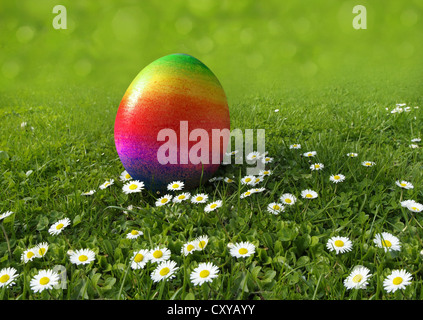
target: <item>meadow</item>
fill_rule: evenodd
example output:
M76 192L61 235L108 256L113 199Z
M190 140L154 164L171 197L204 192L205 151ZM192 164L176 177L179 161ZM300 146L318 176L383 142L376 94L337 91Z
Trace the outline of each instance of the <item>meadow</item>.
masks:
M358 37L341 18L350 14L352 6L343 11L329 0L326 15L335 12L336 21L322 21L322 31L316 33L311 26L320 17L310 13L319 6L316 2L304 12L292 5L270 20L272 7L279 7L276 0L263 7L251 1L236 5L224 1L221 7L210 1L200 1L205 7L177 0L171 9L158 8L158 2L152 1L141 13L157 10L173 26L150 19L149 30L156 30L162 38L147 34L135 45L131 40L140 34L126 31L147 26L132 17L135 2L128 1L123 9L111 1L105 7L79 2L68 6L83 17L70 19L70 30L52 31L50 23L52 1L47 1L37 9L27 2L20 8L9 4L8 11L17 13L5 19L6 32L2 39L8 46L1 55L2 70L0 104L0 226L0 298L14 300L56 299L171 300L213 299L270 300L421 300L423 296L422 144L421 47L418 28L422 22L413 16L413 10L422 10L414 1L383 7L389 18L402 11L399 22L376 16L381 26ZM155 202L164 195L142 190L135 193L123 192L132 179L122 177L124 170L115 149L113 131L117 108L127 86L144 65L169 52L185 51L205 62L221 81L228 97L232 128L265 129L269 172L255 185L245 183L246 165L222 165L213 180L193 190L168 191L172 199L183 193L208 195L207 203L193 203L191 199L159 205ZM43 271L57 267L67 275L57 286L36 291L30 282ZM203 263L210 263L217 267L216 277L203 284L194 284L190 275ZM163 260L175 262L176 269L170 271L168 280L157 276L157 268ZM91 250L86 264L71 257L82 248ZM234 255L232 250L240 242L248 249L245 256ZM166 254L156 262L147 252L159 248ZM285 11L302 13L281 26ZM105 18L97 26L90 17L101 9ZM358 266L367 268L354 283L351 276ZM27 261L22 257L41 243L44 250L38 250ZM113 39L111 33L131 50L107 43ZM152 260L137 264L136 254L142 252ZM3 277L5 268L15 268L17 277ZM280 198L289 193L296 198L292 206ZM31 28L17 32L25 16ZM213 201L222 201L215 210L204 210ZM306 198L304 190L313 190L318 197ZM231 34L237 34L241 42L230 44ZM324 43L335 50L320 54ZM185 254L186 245L191 243L197 248ZM69 219L69 224L56 228L61 219ZM151 44L150 50L137 56L147 43ZM221 16L221 26L215 26L215 15ZM382 5L369 4L369 8L381 10ZM243 11L240 20L228 19ZM332 30L338 23L343 35ZM197 30L199 20L208 22ZM57 50L56 43L70 50ZM180 14L175 17L170 14L172 8ZM251 51L258 42L261 50ZM396 270L405 270L406 274L397 275ZM346 283L362 286L351 289ZM176 39L170 29L179 31ZM199 247L198 238L206 241ZM276 43L278 36L286 42Z

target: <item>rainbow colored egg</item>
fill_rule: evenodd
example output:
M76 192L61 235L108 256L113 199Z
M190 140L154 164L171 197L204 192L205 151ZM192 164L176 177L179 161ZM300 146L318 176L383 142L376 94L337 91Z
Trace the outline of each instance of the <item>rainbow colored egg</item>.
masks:
M209 68L196 58L186 54L171 54L160 58L147 65L134 79L125 93L119 106L115 120L114 135L116 149L123 166L134 180L143 181L147 189L154 191L165 190L167 185L173 181L183 181L185 189L195 188L212 177L219 167L224 155L229 140L230 118L226 95L219 81Z

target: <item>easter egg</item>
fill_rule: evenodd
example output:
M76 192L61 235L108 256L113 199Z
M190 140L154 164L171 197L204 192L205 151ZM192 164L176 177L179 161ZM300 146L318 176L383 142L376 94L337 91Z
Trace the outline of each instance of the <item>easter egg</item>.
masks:
M134 180L141 180L147 189L154 191L165 190L167 185L174 181L184 182L184 189L195 188L212 177L219 167L224 155L229 140L230 118L226 95L218 79L206 65L192 56L185 54L170 54L157 59L145 67L135 78L126 91L120 103L115 120L114 135L116 149L123 166Z

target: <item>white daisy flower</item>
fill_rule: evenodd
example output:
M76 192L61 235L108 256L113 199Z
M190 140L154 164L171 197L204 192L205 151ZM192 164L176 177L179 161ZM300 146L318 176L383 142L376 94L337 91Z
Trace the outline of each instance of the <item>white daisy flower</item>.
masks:
M310 167L311 170L313 171L317 170L315 171L322 170L324 168L324 164L320 163L314 163L316 164L312 164Z
M193 252L197 250L196 245L197 247L197 243L194 241L189 242L185 243L181 249L181 253L185 255L186 256L193 253Z
M269 163L273 162L274 158L266 156L267 157L264 157L261 159L262 163L266 164Z
M317 192L314 191L310 189L305 189L307 190L303 190L301 193L302 198L307 199L313 199L318 197L318 196Z
M1 214L0 215L0 220L2 220L9 216L13 214L13 212L11 211L7 211Z
M423 211L423 205L417 202L413 201L414 202L409 202L407 206L407 208L411 211L416 213L421 212Z
M352 243L350 239L346 237L335 236L331 238L328 241L326 246L329 251L335 251L336 253L337 254L347 252L352 250Z
M132 178L129 173L125 170L121 173L120 177L120 181L124 181L123 182L131 180Z
M176 203L180 203L189 199L191 196L189 192L185 192L173 197L173 202Z
M154 263L159 262L165 261L169 259L171 255L171 254L170 250L167 248L161 248L158 246L155 248L150 250L150 261Z
M347 289L365 289L368 284L368 281L371 276L370 271L368 268L362 266L358 266L353 269L353 270L348 277L344 280L344 284Z
M293 149L301 149L301 144L293 144L288 148Z
M341 182L345 180L345 176L341 174L334 174L336 175L331 175L329 179L331 182L336 183Z
M408 206L413 205L418 202L414 201L415 200L403 200L405 201L401 201L400 203L402 207L404 207L408 208Z
M220 200L216 200L216 201L209 203L204 209L205 212L210 212L215 210L221 207L223 202Z
M158 282L162 280L166 280L171 279L175 277L175 273L179 268L176 263L176 262L170 260L168 261L162 261L151 274L151 277L154 282Z
M257 160L259 157L260 159L260 153L256 151L249 153L246 158L246 159L250 161Z
M358 157L358 153L347 153L347 156L350 157L355 158L353 157Z
M134 252L132 257L131 260L131 268L135 270L136 269L140 269L144 268L144 267L149 260L150 254L149 250L145 249L141 249L141 250Z
M70 256L70 259L71 263L78 265L83 264L88 264L95 260L95 252L89 249L82 249L74 251Z
M200 263L197 268L196 268L192 271L190 275L190 279L194 286L195 285L201 285L206 282L212 282L214 278L218 276L219 271L218 267L213 264L208 262L209 263Z
M229 152L224 153L228 156L235 155L240 151L237 150L235 150L228 153Z
M402 270L393 270L392 272L383 282L384 289L389 293L394 292L399 289L403 289L412 282L412 275L408 272L406 270L400 269Z
M280 200L284 205L294 205L297 200L297 199L294 195L289 193L286 193L281 195Z
M407 189L413 189L414 187L411 183L403 180L401 181L396 181L396 185L402 188Z
M263 176L256 176L258 177L254 177L252 184L251 182L250 184L251 186L255 186L264 180Z
M36 293L41 292L46 289L51 289L56 285L59 283L59 275L55 272L52 270L41 270L41 271L31 279L30 284L31 289Z
M98 188L103 189L107 189L105 188L109 187L114 184L114 179L111 179L106 181Z
M171 202L173 196L168 194L165 195L156 200L155 204L157 207L165 205L169 203L170 202Z
M249 190L248 190L244 192L240 195L240 198L243 199L250 196L255 192L251 190L253 189Z
M369 161L364 161L363 160L362 165L367 167L371 167L375 165L375 162Z
M264 187L260 187L262 188L254 188L249 190L253 193L258 193L262 192L266 190Z
M315 151L311 151L304 153L303 156L308 157L312 157L316 155L318 153Z
M266 176L270 176L272 173L272 171L270 170L262 170L259 172L259 176L263 177Z
M127 183L122 187L122 191L126 194L141 192L144 188L144 182L138 180L134 180Z
M245 258L250 256L254 254L255 252L255 247L252 243L248 242L239 242L241 243L236 243L230 248L230 252L231 256L238 258Z
M232 178L226 177L224 178L224 182L228 183L232 183L235 182Z
M410 142L420 142L421 140L421 138L415 138L410 140L412 141Z
M49 247L48 243L44 242L39 244L34 248L36 256L37 257L44 257L47 252Z
M197 194L191 197L191 202L196 204L201 203L206 203L208 199L208 195L203 193L199 193L201 194Z
M24 251L21 256L21 261L25 263L26 263L33 260L33 259L37 257L36 252L36 248L31 248Z
M271 213L276 215L280 213L281 212L283 212L285 208L284 207L281 203L271 202L267 207L267 211Z
M386 232L381 232L383 233L376 234L374 240L373 240L376 246L380 248L383 248L385 252L390 251L400 251L401 247L400 242L398 238L391 234Z
M2 268L4 269L0 270L0 288L3 287L10 287L14 285L15 284L14 281L19 275L18 273L17 275L17 270L14 268Z
M135 230L131 230L131 232L127 233L126 238L131 239L135 239L144 234L142 233L144 232L137 230L133 229Z
M97 190L89 190L91 191L81 193L81 195L85 196L89 196L94 194L96 191Z
M196 250L204 250L208 243L209 239L207 235L203 235L194 240L194 245Z
M413 149L419 148L420 147L416 144L410 144L409 147Z
M170 183L169 183L167 187L168 190L171 191L179 191L183 189L184 185L184 183L180 181L174 181Z
M48 231L51 235L57 235L61 233L64 229L65 228L71 223L70 219L66 218L65 218L58 221L52 225L51 226Z
M252 185L254 183L255 177L256 176L250 175L246 175L248 176L244 176L241 180L241 184L246 185Z

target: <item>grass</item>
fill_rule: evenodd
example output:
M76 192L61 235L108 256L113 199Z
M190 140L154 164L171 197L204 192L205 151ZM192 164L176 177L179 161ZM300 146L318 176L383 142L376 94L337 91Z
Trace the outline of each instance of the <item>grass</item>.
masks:
M37 93L33 100L24 94L12 104L3 97L1 112L1 172L1 212L9 210L15 213L1 221L8 240L0 243L0 267L15 267L20 275L12 288L1 288L1 299L337 299L422 299L422 222L421 214L412 214L400 205L400 200L411 199L422 202L422 166L420 149L409 148L412 138L421 137L421 109L414 109L422 100L383 102L353 95L309 98L300 91L287 95L267 94L246 96L231 104L232 127L266 129L266 149L275 160L267 166L274 173L261 182L266 191L241 200L238 196L248 188L239 184L238 178L245 175L245 165L221 166L217 176L236 176L236 183L230 184L220 181L209 183L190 193L206 192L212 200L223 200L223 207L206 215L203 205L185 203L155 207L156 195L144 190L141 194L124 194L119 176L123 169L114 147L113 126L120 95L95 91L85 94L76 94L77 90L67 89L56 95ZM149 277L156 265L149 263L141 270L131 270L130 263L133 252L142 248L151 249L158 245L168 247L179 268L174 279L157 284ZM52 268L57 265L64 266L67 277L66 288L34 293L29 286L30 279L40 270ZM220 276L210 284L194 287L189 280L189 274L200 262L211 262L219 266ZM342 282L357 264L368 267L373 275L366 290L347 290ZM405 269L413 275L412 284L394 293L386 293L382 284L384 278L394 269ZM385 252L373 244L374 235L381 232L389 232L398 237L401 243L401 252ZM96 260L87 266L77 266L70 263L67 251L89 247L96 252ZM255 255L244 259L236 259L229 254L228 242L251 241L256 247ZM283 193L292 193L300 199L296 204L275 216L265 209ZM354 242L352 251L336 255L325 247L328 239L337 235L348 237ZM47 255L24 264L20 258L24 250L41 242L49 243ZM208 235L209 242L206 248L185 257L180 253L183 244L202 235ZM48 233L49 226L65 216L73 222L60 235L53 236ZM410 112L391 114L396 102L405 102L412 107ZM300 191L309 188L315 190L320 197L307 201L300 198ZM416 188L409 190L399 189L394 182L400 179L411 181ZM343 173L347 180L336 185L329 181L329 175ZM133 229L141 230L145 234L131 241L125 235ZM321 162L326 166L322 171L311 171L309 167L313 162ZM114 179L114 185L102 190L98 187L107 179ZM318 153L311 161L300 154L313 150ZM366 168L360 164L365 160L375 161L377 166ZM292 143L300 143L302 147L299 151L288 148ZM358 152L358 158L346 158L347 152ZM92 196L82 196L81 192L97 190ZM254 112L244 112L251 106Z

